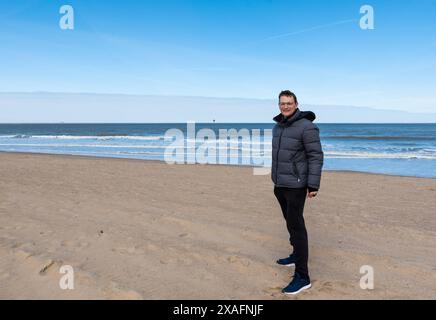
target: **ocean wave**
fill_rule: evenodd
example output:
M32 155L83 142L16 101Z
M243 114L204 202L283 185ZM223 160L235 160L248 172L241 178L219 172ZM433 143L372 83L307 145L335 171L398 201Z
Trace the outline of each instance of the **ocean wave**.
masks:
M363 158L393 159L421 159L436 160L436 154L409 153L382 153L360 152L351 152L343 151L345 152L338 151L336 152L325 152L325 158L360 158L365 159Z
M133 152L119 151L121 152L116 152L116 154L133 155L154 155L165 156L165 154L163 153L155 152L151 151L137 152ZM258 157L253 157L250 155L238 155L237 157L233 157L229 156L230 159L247 158L247 159L251 158L255 158L258 159ZM198 153L194 153L196 152L192 153L184 153L185 156L197 156L198 158ZM217 155L216 155L217 157L219 156ZM207 156L204 157L207 158Z
M413 152L417 153L420 152L432 153L432 152L436 153L436 149L426 148L424 146L420 147L395 147L383 145L373 146L348 146L326 145L323 144L323 150L329 152L337 152L335 151L344 152L360 152L383 153L408 153Z
M26 135L18 134L19 135L9 136L5 136L8 137L15 139L27 139L32 137L30 135Z
M428 153L436 153L436 149L434 148L425 148L421 151Z
M433 137L429 136L362 136L358 135L340 136L336 136L332 135L334 136L322 136L321 139L334 140L373 140L378 141L378 140L382 141L409 140L421 140L430 141L428 140L436 141L436 137L434 135Z
M156 148L156 149L169 147L165 145L116 145L94 144L53 144L55 143L48 144L34 143L22 144L4 143L0 143L0 146L4 146L27 147L43 147L48 148L46 147L55 148L135 148L139 149L144 148Z
M9 139L32 140L83 140L106 141L153 141L172 142L176 139L165 139L165 136L84 136L62 135L53 136L49 135L4 135L0 137L0 139ZM258 140L254 141L238 140L213 139L209 141L212 144L234 145L238 145L247 146L245 145L260 146L265 145L269 146L272 144L270 140L266 141ZM207 144L209 140L195 139L189 139L185 138L183 142L190 143L203 144Z
M227 139L229 140L223 139L212 139L210 143L223 144L246 145L272 145L272 140L262 141L262 139L254 141L254 142L249 139L238 139L240 140L232 139ZM195 139L185 139L186 142L190 142L191 143L195 142L200 143L207 143L207 140Z
M157 136L140 136L118 135L108 135L86 136L64 135L32 135L19 134L15 135L1 135L0 138L25 139L37 139L60 140L102 140L100 141L109 140L152 140L164 140L164 136L161 135Z
M32 135L18 134L16 135L0 135L0 139L37 139L44 140L42 139L53 140L95 140L100 141L123 140L153 141L173 141L172 137L168 136L166 140L164 135L152 136L154 135L146 136L130 136L126 135L98 136L86 136L64 135ZM263 141L262 142L262 138L255 141L250 141L251 137L249 137L248 141L243 139L214 139L210 140L214 143L233 144L239 144L264 145L262 144L271 145L271 140ZM205 143L208 140L204 139L191 139L185 138L184 141L189 142Z
M30 143L26 144L8 143L0 143L0 146L7 147L15 147L38 148L56 148L60 149L65 148L89 148L128 149L165 149L170 147L174 148L178 146L162 145L118 145L96 144L50 144ZM227 147L218 147L215 145L202 145L203 149L216 150L222 150L226 149L231 150L239 150L243 152L255 152L262 153L272 151L268 148L248 147L249 148L241 147L235 147L231 146ZM182 145L183 149L188 149L186 146ZM196 145L196 149L200 148Z

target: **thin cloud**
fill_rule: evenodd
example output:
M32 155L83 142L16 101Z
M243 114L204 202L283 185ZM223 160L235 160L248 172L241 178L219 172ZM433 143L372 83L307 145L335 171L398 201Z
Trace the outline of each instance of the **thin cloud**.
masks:
M328 28L334 26L351 23L355 23L359 21L358 19L350 19L346 20L343 20L321 25L315 26L308 28L290 32L271 36L249 43L243 47L247 46L257 44L264 42L278 39L288 37L318 30Z

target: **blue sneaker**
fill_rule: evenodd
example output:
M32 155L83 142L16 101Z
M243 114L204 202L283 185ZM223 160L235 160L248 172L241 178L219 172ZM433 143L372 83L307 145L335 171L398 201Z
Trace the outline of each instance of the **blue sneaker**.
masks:
M293 255L292 253L289 257L280 259L275 262L278 264L284 266L295 266L296 260L294 253Z
M311 288L311 284L310 279L307 279L303 278L296 272L293 279L289 285L281 291L285 294L295 295L301 292L310 288Z

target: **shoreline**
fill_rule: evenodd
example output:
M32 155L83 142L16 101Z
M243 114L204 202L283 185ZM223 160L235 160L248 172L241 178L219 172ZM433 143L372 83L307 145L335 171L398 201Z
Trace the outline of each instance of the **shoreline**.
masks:
M157 163L161 163L169 165L163 160L153 160L124 157L100 156L81 155L67 154L48 153L28 152L17 152L1 151L0 149L0 154L4 153L5 154L29 155L44 156L51 156L70 157L96 159L106 159L127 160L131 160L135 161ZM397 177L409 178L424 179L429 179L436 180L436 178L431 177L427 177L406 175L379 173L361 171L349 170L339 170L323 169L323 172L352 173L350 174L363 174L380 176ZM250 169L259 168L264 168L262 167L257 167L250 165L223 164L201 164L197 163L193 164L184 163L182 164L170 164L173 165L187 165L204 166L231 167L252 168Z
M162 124L186 124L186 122L121 122L65 122L59 121L61 122L0 122L0 125L57 125L61 124L72 125L79 125L83 124L88 125L93 124L97 125L106 124L110 125L131 124L139 125ZM380 125L436 125L436 122L317 122L317 124L336 125L373 125L371 124ZM198 124L226 124L224 125L233 124L259 124L266 125L275 124L272 122L195 122Z

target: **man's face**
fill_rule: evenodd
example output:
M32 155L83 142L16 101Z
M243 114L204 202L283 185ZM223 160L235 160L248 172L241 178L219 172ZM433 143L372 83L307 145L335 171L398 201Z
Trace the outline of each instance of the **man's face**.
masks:
M294 97L282 96L280 99L279 105L281 113L284 117L288 117L289 116L297 109L298 105L295 101Z

